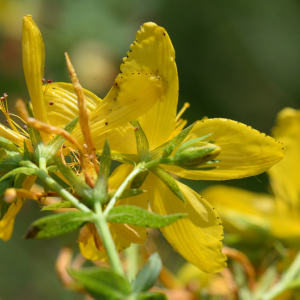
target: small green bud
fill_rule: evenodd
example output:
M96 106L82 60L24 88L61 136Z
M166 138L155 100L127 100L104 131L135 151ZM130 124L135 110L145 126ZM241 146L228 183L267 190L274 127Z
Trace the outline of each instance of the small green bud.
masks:
M194 143L188 142L186 146L182 145L176 152L173 158L173 164L174 164L187 169L192 168L196 168L214 159L219 155L221 151L220 147L216 145L211 143L195 141Z

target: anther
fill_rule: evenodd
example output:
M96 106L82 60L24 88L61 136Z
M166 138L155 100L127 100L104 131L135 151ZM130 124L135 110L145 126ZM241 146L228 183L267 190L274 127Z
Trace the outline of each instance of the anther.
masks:
M54 103L55 102L51 101L50 100L49 105L53 105Z
M3 97L0 98L2 102L3 101L6 99Z
M45 78L43 78L41 79L43 83L45 82Z
M4 96L5 98L9 96L8 95L7 93L4 93Z
M9 120L6 120L6 123L9 123Z
M27 125L25 125L27 124L23 125L23 129L27 129Z
M47 82L48 84L53 83L53 80L47 80Z
M66 146L67 145L63 144L63 148L66 148Z

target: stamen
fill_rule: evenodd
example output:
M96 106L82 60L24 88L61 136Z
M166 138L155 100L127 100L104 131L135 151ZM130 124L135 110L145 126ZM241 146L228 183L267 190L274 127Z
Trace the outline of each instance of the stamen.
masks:
M190 104L187 102L185 102L183 107L179 112L176 117L176 123L178 120L182 115L185 111L186 109L190 107Z

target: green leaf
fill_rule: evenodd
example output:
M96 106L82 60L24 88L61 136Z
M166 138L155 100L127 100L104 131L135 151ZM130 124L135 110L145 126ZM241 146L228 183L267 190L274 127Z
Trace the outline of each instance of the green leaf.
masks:
M73 170L64 165L64 164L58 157L54 156L53 157L53 158L59 170L63 175L70 183L77 193L82 199L84 203L90 207L93 207L93 202L94 204L93 197L93 191L89 185L88 185L84 182L75 174Z
M132 182L130 187L132 188L130 189L137 189L141 187L146 179L149 173L149 171L145 171L141 173L136 176Z
M49 173L54 172L60 172L59 168L55 165L47 167L47 170Z
M66 201L62 201L60 202L59 202L46 206L41 209L42 211L49 210L54 210L64 208L71 208L73 207L71 203L72 202Z
M118 274L112 270L107 268L93 267L92 268L78 269L70 269L69 271L70 275L80 283L87 291L93 298L101 300L117 300L126 299L130 294L130 287L126 279Z
M150 169L150 171L163 181L164 183L181 201L185 203L186 202L176 181L169 173L159 166L155 166Z
M194 127L195 123L194 123L182 131L176 136L164 144L154 149L150 152L150 157L148 157L152 160L161 157L168 157L176 147L178 147L184 140L188 134L192 129Z
M108 178L110 174L111 160L110 153L110 149L108 141L106 140L101 158L100 163L100 167L97 179L94 187L93 194L94 200L98 202L98 201L102 203L105 202L108 188Z
M0 182L1 182L5 179L13 175L20 174L31 175L35 175L36 173L36 169L28 168L24 167L21 167L17 168L7 173L3 176L1 177Z
M120 163L135 165L139 162L139 159L137 155L131 154L126 154L112 153L111 155L111 159L117 161L122 162Z
M107 221L117 223L123 223L140 226L140 227L159 228L169 225L179 219L187 216L187 213L179 213L168 215L161 215L154 213L148 211L139 207L129 205L123 206L119 205L111 209L107 217Z
M19 163L22 159L22 157L19 153L18 156L19 161L17 163L16 161L16 157L14 158L9 157L4 159L1 159L0 162L0 172L2 171L6 172L19 167Z
M137 152L139 156L140 161L147 161L149 152L149 143L147 138L141 126L138 121L132 121L131 124L136 128L134 128L136 140L137 148Z
M60 148L62 146L66 139L63 137L59 135L57 135L47 144L46 148L49 154L49 156L51 156L55 155ZM64 129L65 130L69 133L72 133L73 130L77 124L79 119L79 117L76 117L65 126Z
M168 300L168 298L163 293L157 292L152 292L154 293L146 292L148 293L143 293L138 296L137 300Z
M146 263L142 268L137 275L136 279L131 284L133 293L138 295L139 293L147 291L152 287L153 287L161 271L162 265L162 263L158 253L153 253L148 259ZM149 298L145 298L143 299L147 299Z
M30 154L27 147L25 140L24 141L24 156L23 160L26 161L30 161Z
M15 178L13 187L16 189L18 189L22 188L22 185L25 180L27 177L27 175L25 174L20 173L16 175Z
M73 212L67 212L65 213L55 214L41 218L33 222L28 230L25 235L24 239L42 239L49 238L73 231L80 227L91 220L92 215L91 213Z
M37 145L42 144L43 144L43 141L40 132L34 128L28 125L27 127L28 133L34 149L36 149ZM26 105L27 111L30 117L34 117L33 111L30 103L26 102Z
M14 153L16 153L20 154L20 151L18 147L12 142L5 138L0 136L0 147L4 149L8 155L9 156L14 155Z

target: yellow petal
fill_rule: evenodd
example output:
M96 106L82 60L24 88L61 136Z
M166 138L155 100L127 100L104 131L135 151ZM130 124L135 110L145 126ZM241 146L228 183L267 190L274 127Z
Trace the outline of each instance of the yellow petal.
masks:
M226 256L221 252L223 235L223 228L220 220L216 212L208 202L188 187L179 182L177 182L186 200L186 205L180 200L163 184L161 180L156 177L151 173L146 180L149 190L150 204L153 211L163 215L177 213L188 213L188 217L179 220L168 226L161 228L162 233L175 250L179 252L185 259L192 263L205 272L212 273L221 271L226 265Z
M41 33L39 29L32 19L31 15L25 15L23 18L23 28L22 32L23 36L22 41L22 55L24 72L27 85L30 96L32 102L34 114L35 118L43 122L47 122L47 117L45 109L43 93L42 88L42 79L44 75L45 55L44 44ZM48 134L41 132L44 141L48 141Z
M0 136L1 136L7 139L17 145L23 147L24 145L24 140L29 140L22 135L12 130L1 124L0 125Z
M235 121L224 119L209 119L202 121L198 121L186 139L185 141L210 134L212 134L202 141L213 141L216 145L221 147L221 154L214 159L221 161L218 163L203 167L209 167L216 166L216 169L203 171L186 170L176 166L164 166L165 169L176 174L181 177L189 179L204 180L224 180L242 178L257 175L267 170L282 159L284 151L282 143L276 141L271 137L257 131L248 126Z
M274 199L267 194L261 193L256 193L233 187L222 185L215 185L201 191L201 195L213 205L219 214L226 232L236 234L242 234L241 237L245 238L253 244L253 241L257 242L258 238L265 238L266 234L270 233L271 224L270 219L276 211Z
M276 127L273 130L273 134L276 139L283 143L286 149L285 155L281 162L276 165L268 171L272 187L278 201L279 209L283 211L290 211L294 209L299 211L300 179L299 173L300 165L300 141L299 137L300 129L300 111L289 108L285 108L278 114Z
M121 71L125 74L134 72L147 73L159 75L162 80L163 93L159 101L153 108L140 117L139 121L149 141L150 150L159 146L165 142L171 134L174 127L177 109L178 97L178 88L179 90L177 67L175 61L175 52L171 41L168 34L164 28L160 27L153 23L149 22L144 24L138 32L136 37L136 41L130 46L131 50L128 54L128 58L124 58L124 63L121 67Z
M49 123L54 126L62 128L71 121L79 115L77 100L77 96L74 89L72 84L64 83L51 83L53 84L44 85L43 90L45 94L44 100L45 102L45 107ZM94 110L96 107L102 100L90 91L84 89L84 94L86 99L87 107L90 112Z
M17 199L17 201L10 206L7 212L3 218L0 222L0 238L5 241L8 241L11 237L13 230L15 219L15 217L19 211L23 204L23 202L21 199Z

